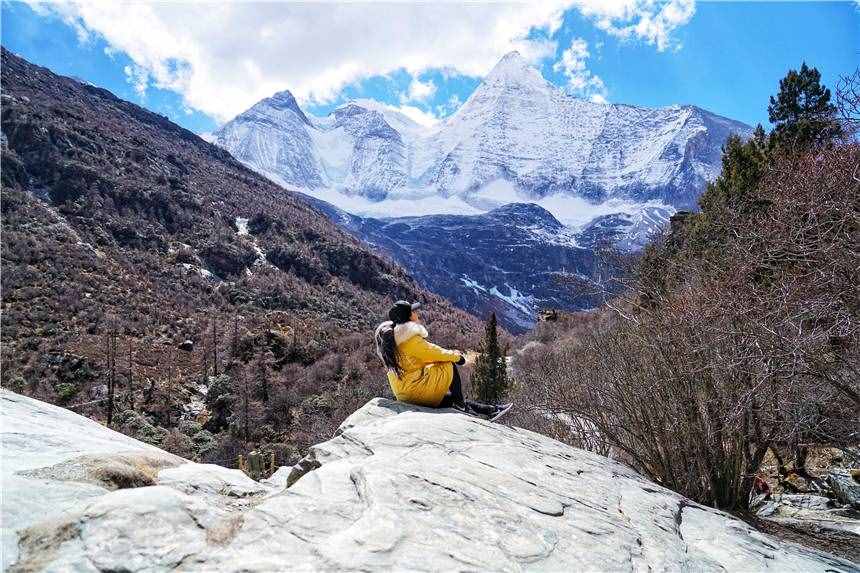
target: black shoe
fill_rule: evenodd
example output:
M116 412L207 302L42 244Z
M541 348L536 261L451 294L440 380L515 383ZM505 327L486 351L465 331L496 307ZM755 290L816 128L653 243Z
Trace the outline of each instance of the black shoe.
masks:
M470 401L466 400L467 408L467 413L477 416L488 418L496 413L496 407L493 405Z
M488 418L491 421L496 421L507 413L512 407L513 403L504 404L495 406L496 412Z

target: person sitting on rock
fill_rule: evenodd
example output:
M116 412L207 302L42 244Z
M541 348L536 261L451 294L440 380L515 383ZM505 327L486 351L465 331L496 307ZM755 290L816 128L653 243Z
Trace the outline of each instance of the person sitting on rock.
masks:
M375 338L377 353L386 367L389 384L397 400L421 406L436 408L455 408L471 414L477 414L494 419L506 411L505 406L496 406L465 399L462 392L461 381L457 366L465 363L465 357L461 352L445 349L427 340L428 332L421 322L417 312L422 303L410 303L402 300L396 302L388 312L388 320L379 325L375 333Z

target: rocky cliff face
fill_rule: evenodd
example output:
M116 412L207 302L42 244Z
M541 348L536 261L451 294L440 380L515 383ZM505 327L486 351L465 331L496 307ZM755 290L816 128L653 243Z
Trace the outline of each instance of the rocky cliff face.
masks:
M578 235L565 227L550 213L536 204L510 204L479 215L434 215L380 219L355 216L322 201L308 199L318 208L358 238L383 250L405 267L425 287L444 296L458 306L480 317L494 311L503 325L512 332L519 334L532 326L542 308L577 310L599 305L597 296L583 293L582 285L599 283L604 278L593 246L610 233L608 221L602 228ZM623 233L634 224L625 219L617 221L610 231Z
M826 554L775 540L722 513L696 504L649 481L616 462L559 443L539 435L445 411L433 411L375 398L343 423L334 439L319 445L296 468L279 470L269 481L255 482L238 471L187 462L121 435L70 412L4 390L0 392L3 419L3 568L10 571L317 570L478 570L755 571L856 571L855 565Z

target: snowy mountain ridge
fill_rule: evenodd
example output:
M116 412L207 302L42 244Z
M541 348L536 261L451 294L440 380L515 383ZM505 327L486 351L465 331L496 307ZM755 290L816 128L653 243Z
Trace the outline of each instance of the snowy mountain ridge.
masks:
M485 187L500 180L513 186L517 201L538 200L556 195L579 197L597 205L612 199L639 202L657 200L672 208L691 208L707 182L719 174L721 146L731 132L749 136L751 127L690 105L654 109L618 104L601 104L573 97L547 81L515 51L503 57L457 112L434 126L423 126L378 102L359 100L346 103L322 119L305 114L288 91L266 98L215 132L215 142L254 169L287 186L298 187L351 211L361 211L344 198L357 197L373 202L436 198L455 199L479 212L513 201L494 197Z
M608 242L631 251L645 246L677 210L693 208L704 187L720 173L722 146L731 133L750 136L750 127L693 106L646 108L620 104L601 104L574 97L548 82L515 51L503 57L456 112L433 126L422 125L380 101L356 100L345 103L324 118L305 114L289 92L281 92L258 103L214 133L217 143L258 173L322 201L316 206L355 236L387 252L425 286L480 317L493 310L505 326L516 332L530 328L542 308L584 309L597 302L572 288L567 274L598 284L603 280L594 257L597 247ZM458 256L447 256L450 244L458 244Z

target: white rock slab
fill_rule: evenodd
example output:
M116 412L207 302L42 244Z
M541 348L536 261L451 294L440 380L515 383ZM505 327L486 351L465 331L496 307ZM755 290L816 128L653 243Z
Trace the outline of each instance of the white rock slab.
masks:
M53 517L82 503L104 495L108 490L105 486L89 481L43 479L21 475L29 471L45 468L89 454L151 454L180 462L184 460L107 428L96 422L67 410L0 389L0 477L2 484L2 569L6 569L17 557L17 531L46 518Z
M11 528L22 538L18 567L49 570L200 571L346 570L643 571L857 571L855 564L772 538L723 513L705 508L651 482L617 462L567 446L543 436L446 411L431 411L376 398L344 422L336 438L314 447L306 460L285 479L284 471L267 484L250 483L228 470L190 463L161 471L155 486L106 492L82 499L76 507L59 515L47 509L42 513L52 518L25 529ZM57 410L30 400L32 408L11 413L16 418ZM42 437L34 431L20 439L25 443ZM86 432L100 432L106 429L87 425ZM96 442L90 456L104 450Z

